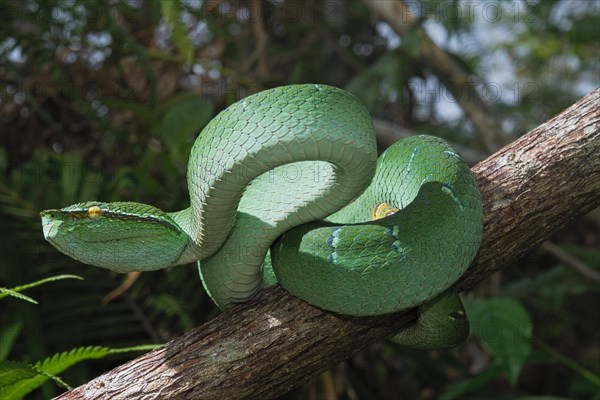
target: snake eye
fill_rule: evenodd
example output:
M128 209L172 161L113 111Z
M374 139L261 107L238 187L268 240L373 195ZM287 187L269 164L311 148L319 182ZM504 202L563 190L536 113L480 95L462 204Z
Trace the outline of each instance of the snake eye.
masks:
M100 207L96 206L91 206L87 211L87 215L91 220L97 219L102 216L102 211Z

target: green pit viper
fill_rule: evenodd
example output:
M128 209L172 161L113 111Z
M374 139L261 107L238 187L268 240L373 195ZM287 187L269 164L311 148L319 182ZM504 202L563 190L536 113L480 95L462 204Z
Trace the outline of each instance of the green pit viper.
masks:
M451 287L469 266L478 251L482 234L482 207L479 190L468 166L451 146L439 138L422 135L404 139L391 146L378 158L375 136L370 115L358 98L341 89L318 84L283 86L257 93L232 104L209 122L193 144L187 171L191 207L178 212L165 212L153 206L130 202L87 202L41 212L44 237L60 251L82 262L120 272L155 270L196 261L204 287L221 310L252 298L260 289L278 282L290 293L324 310L355 316L380 315L419 306L419 320L392 338L402 345L426 349L452 347L462 342L470 329L461 301Z

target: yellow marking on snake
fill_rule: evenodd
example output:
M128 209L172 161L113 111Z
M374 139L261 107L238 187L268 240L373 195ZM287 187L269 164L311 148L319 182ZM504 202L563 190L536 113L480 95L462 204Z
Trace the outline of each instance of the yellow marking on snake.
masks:
M373 208L372 213L372 217L371 215L372 220L377 220L386 217L395 213L399 210L387 203L381 203Z

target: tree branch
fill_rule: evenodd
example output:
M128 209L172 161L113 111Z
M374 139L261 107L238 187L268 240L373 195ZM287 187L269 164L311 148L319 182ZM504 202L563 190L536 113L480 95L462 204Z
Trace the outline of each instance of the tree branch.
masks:
M335 315L310 306L276 286L261 292L255 299L222 314L213 320L154 350L114 369L84 385L62 395L59 399L205 399L274 398L344 360L363 348L405 326L415 318L414 310L380 317L358 318ZM484 238L478 257L457 286L462 290L469 289L504 266L520 258L569 222L600 205L600 136L598 127L600 120L600 88L555 117L475 166L473 170L481 190L484 203Z
M420 41L419 54L421 60L428 65L439 79L452 94L472 123L481 138L486 149L492 152L508 142L509 137L502 132L500 120L488 102L483 99L476 89L479 82L468 75L447 52L435 44L420 25L418 17L412 12L404 1L398 0L381 1L377 0L365 0L366 5L378 16L386 22L401 36L405 37L409 34L416 34Z
M391 122L377 118L373 118L373 124L377 138L377 142L381 147L386 148L390 146L397 141L403 138L417 134L417 132L409 129L401 127ZM471 165L483 160L487 157L483 152L449 142L468 164Z

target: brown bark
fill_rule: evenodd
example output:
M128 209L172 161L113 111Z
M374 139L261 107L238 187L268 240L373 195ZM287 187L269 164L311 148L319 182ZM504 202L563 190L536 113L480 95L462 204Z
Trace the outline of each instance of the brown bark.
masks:
M143 399L153 398L204 399L273 398L304 382L349 357L366 346L403 327L415 318L414 310L392 315L366 318L343 317L319 310L275 287L264 291L255 299L232 310L166 344L161 348L143 355L59 397L63 399ZM524 255L570 221L600 205L600 136L598 127L600 120L600 88L555 117L472 168L482 191L485 215L483 243L478 256L459 284L461 290L469 289L504 266Z

